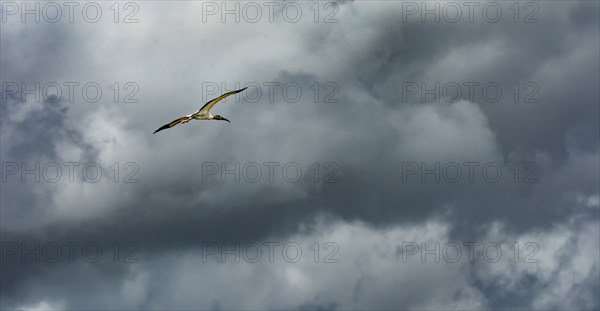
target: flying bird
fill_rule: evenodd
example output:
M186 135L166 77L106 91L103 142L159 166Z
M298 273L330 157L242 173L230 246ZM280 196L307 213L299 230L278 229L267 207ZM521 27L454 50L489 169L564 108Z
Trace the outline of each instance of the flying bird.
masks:
M186 123L193 119L198 120L221 120L231 122L225 118L220 115L211 115L209 111L210 109L223 99L231 95L239 93L247 88L245 88L238 90L229 92L209 101L197 111L195 113L182 117L162 126L156 130L153 134L163 130L168 129L177 125Z

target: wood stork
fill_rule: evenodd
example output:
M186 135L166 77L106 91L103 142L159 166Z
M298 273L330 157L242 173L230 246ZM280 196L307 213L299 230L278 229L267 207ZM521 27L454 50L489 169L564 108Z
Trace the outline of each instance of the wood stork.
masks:
M162 126L156 130L153 134L163 130L168 129L177 125L180 124L186 123L193 119L198 120L221 120L225 121L230 122L229 120L219 115L211 115L209 112L210 109L223 99L231 95L239 93L246 89L245 88L238 90L229 92L209 101L197 111L195 113L182 117Z

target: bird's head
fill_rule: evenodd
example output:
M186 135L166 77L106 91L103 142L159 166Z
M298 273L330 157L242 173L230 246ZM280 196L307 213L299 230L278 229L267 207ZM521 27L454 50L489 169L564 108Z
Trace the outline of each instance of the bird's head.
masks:
M230 122L229 120L225 118L220 115L216 115L212 118L216 120L221 120L225 121Z

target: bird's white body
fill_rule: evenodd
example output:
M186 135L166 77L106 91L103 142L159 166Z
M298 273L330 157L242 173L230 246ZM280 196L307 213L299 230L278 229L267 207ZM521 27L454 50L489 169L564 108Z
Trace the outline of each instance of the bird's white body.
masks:
M202 120L209 120L214 118L214 116L208 112L202 111L199 112L194 114L189 115L187 116L191 119Z

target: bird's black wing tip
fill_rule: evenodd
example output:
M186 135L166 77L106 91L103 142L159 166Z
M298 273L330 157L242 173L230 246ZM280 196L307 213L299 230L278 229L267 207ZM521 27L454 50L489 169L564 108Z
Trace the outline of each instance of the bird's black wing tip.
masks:
M165 125L154 131L153 134L157 134L156 133L168 128L169 128L168 124L166 125Z

